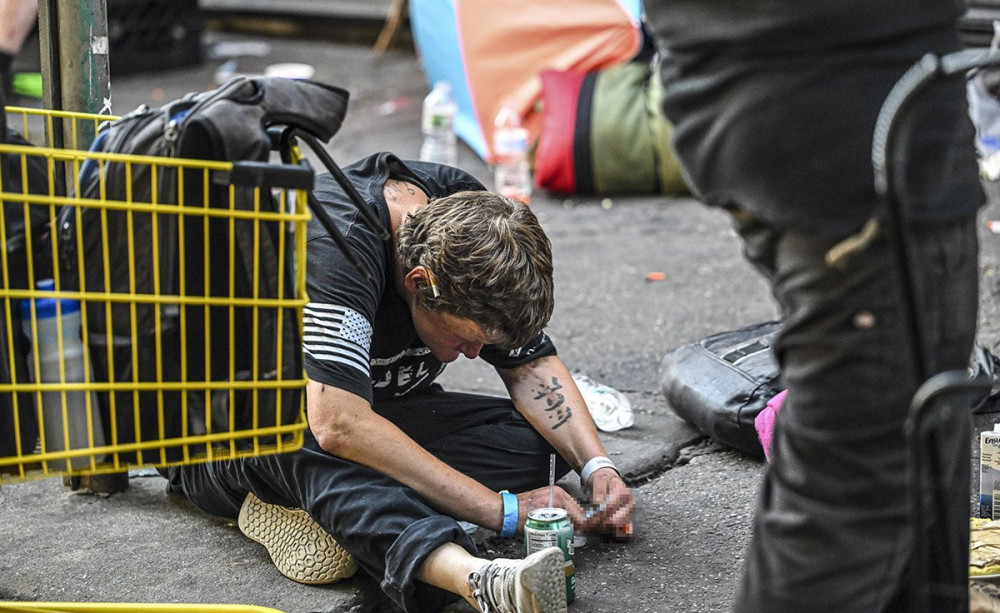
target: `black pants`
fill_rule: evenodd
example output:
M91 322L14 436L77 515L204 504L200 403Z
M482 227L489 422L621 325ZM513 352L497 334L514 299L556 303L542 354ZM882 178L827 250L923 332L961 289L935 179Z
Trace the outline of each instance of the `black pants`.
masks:
M912 359L914 348L902 314L900 273L892 247L882 232L851 250L832 266L824 258L840 240L779 231L738 215L737 228L744 240L746 255L769 279L784 316L784 328L774 347L789 394L777 424L744 572L733 610L740 612L794 613L907 611L914 552L910 538L908 468L903 423L919 381ZM967 218L957 221L911 228L913 247L911 257L924 349L934 372L967 368L975 336L978 302L976 220ZM922 457L935 462L937 484L948 491L930 511L934 554L929 560L930 612L968 612L968 536L971 415L967 406L951 411L935 406L938 418L934 448L921 449Z
M236 517L248 492L252 492L265 502L304 509L354 557L361 568L379 582L387 595L407 612L435 611L458 597L418 581L414 577L428 555L444 543L456 543L475 554L476 546L455 520L432 509L414 490L372 469L336 457L320 449L308 430L301 450L291 453L179 467L171 479L203 511L226 517ZM374 409L444 462L494 490L524 491L548 484L550 455L554 450L515 409L510 399L449 392L438 389L378 404ZM568 473L569 466L560 458L556 466L559 476Z

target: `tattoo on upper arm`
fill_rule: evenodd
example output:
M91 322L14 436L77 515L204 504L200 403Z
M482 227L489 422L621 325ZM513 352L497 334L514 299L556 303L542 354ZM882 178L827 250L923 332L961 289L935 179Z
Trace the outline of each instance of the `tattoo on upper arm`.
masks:
M417 196L417 190L412 184L394 179L389 179L384 186L384 194L387 201L399 203L404 191L410 196Z
M533 399L540 400L544 399L547 405L545 409L547 415L550 420L556 420L551 429L555 430L570 420L572 416L572 408L566 404L566 400L564 396L560 391L562 387L557 377L552 377L551 381L551 385L542 385Z
M395 203L399 202L401 191L399 187L399 182L395 180L390 180L386 182L384 189L385 196L387 200Z

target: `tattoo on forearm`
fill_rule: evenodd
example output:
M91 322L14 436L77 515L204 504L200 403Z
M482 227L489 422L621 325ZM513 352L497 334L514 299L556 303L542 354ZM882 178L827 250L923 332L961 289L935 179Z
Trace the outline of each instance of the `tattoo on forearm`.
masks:
M547 406L545 409L547 415L550 420L556 420L552 427L553 431L569 421L572 416L572 408L566 404L566 400L563 394L558 391L562 389L557 377L552 377L551 381L551 385L543 385L534 398L536 400L545 400Z

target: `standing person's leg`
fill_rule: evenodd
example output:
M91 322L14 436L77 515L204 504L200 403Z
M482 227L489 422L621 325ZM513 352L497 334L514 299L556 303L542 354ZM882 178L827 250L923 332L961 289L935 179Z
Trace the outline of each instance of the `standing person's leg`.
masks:
M783 311L785 326L775 347L789 395L776 428L771 461L764 480L743 579L735 600L735 612L865 612L904 610L911 564L907 460L903 423L919 381L913 366L911 336L900 312L901 286L893 248L882 234L862 242L832 265L825 259L839 240L776 231L750 219L739 224L748 258L767 274ZM921 325L933 371L966 368L974 340L978 299L977 242L973 218L913 230L913 268ZM968 505L970 415L965 410L943 413L938 448L925 452L947 460L951 473L937 477L956 491L937 511L947 568L938 568L937 579L957 589L954 597L931 605L934 611L967 611L967 583Z

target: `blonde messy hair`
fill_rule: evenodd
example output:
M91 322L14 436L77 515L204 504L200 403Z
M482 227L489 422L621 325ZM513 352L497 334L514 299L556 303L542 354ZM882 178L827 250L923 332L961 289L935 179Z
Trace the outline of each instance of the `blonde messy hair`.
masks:
M421 288L423 308L468 319L477 324L494 345L516 349L541 332L551 316L554 303L551 245L536 217L527 205L491 192L479 191L465 191L434 200L419 208L402 222L397 233L397 252L406 272L421 265L430 271L437 291L428 284Z

